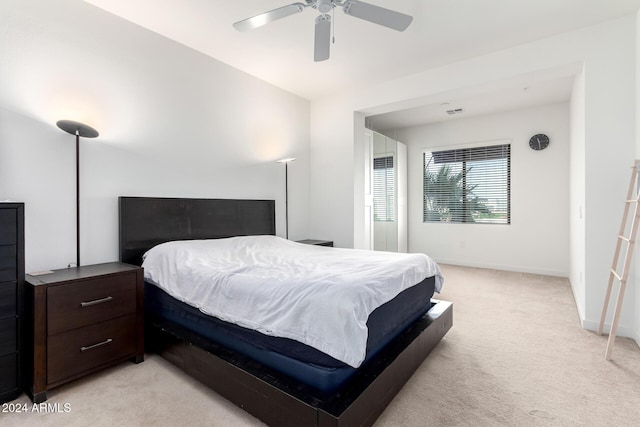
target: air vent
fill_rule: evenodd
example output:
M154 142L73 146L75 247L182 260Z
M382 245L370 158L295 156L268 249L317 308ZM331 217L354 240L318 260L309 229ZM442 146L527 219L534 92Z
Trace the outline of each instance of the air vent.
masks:
M464 112L463 109L459 108L457 109L451 109L446 111L447 114L450 115L460 114Z

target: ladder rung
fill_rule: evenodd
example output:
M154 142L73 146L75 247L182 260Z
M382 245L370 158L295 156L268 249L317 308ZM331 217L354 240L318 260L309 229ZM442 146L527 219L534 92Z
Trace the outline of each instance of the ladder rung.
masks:
M621 281L622 279L617 273L614 269L611 269L611 273L619 280Z
M638 203L639 199L628 199L630 200L626 200L625 203Z
M618 235L618 238L627 242L631 242L630 238L628 238L622 235Z

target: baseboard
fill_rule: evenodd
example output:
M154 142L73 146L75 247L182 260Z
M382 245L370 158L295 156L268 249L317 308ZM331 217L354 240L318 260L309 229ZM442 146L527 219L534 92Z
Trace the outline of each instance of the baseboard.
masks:
M577 313L579 322L582 327L584 328L584 323L585 315L584 308L581 303L580 305L578 302L578 298L576 296L575 288L573 284L569 278L569 281Z
M619 325L616 336L626 337L635 340L637 344L639 337L634 328L627 326L623 325ZM597 332L599 325L599 321L583 320L583 328L592 331ZM611 329L611 323L605 323L603 330L603 335L607 334Z
M569 273L565 271L561 271L527 267L495 264L483 263L479 263L450 259L439 258L433 260L441 264L445 264L468 267L488 269L506 271L531 274L558 277L568 278Z
M448 259L439 258L435 260L441 264L445 264L468 267L489 269L541 275L559 277L564 277L568 278L568 272L552 270L509 266L510 265L492 264L478 263ZM584 309L577 301L573 285L570 285L580 324L583 329L589 330L597 332L599 325L599 321L585 320ZM633 339L640 348L640 331L633 327L622 325L618 326L617 336L625 337ZM603 334L611 330L611 324L605 323Z

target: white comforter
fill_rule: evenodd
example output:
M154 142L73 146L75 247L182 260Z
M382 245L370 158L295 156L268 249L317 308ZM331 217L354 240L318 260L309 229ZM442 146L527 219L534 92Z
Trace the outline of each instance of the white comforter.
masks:
M154 247L145 254L143 266L146 278L159 286L172 296L212 316L269 335L293 339L313 347L353 367L358 367L365 357L368 332L366 324L369 314L404 290L431 276L436 276L436 291L440 291L443 281L438 265L424 254L405 254L334 248L301 244L273 236L249 236L224 239L168 242Z

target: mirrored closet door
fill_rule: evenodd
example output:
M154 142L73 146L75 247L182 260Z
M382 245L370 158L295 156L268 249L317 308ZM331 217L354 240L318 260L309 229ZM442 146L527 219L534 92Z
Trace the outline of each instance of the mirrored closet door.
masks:
M407 146L378 132L367 130L365 141L365 164L367 169L365 173L365 239L370 249L383 251L400 252L407 252Z

